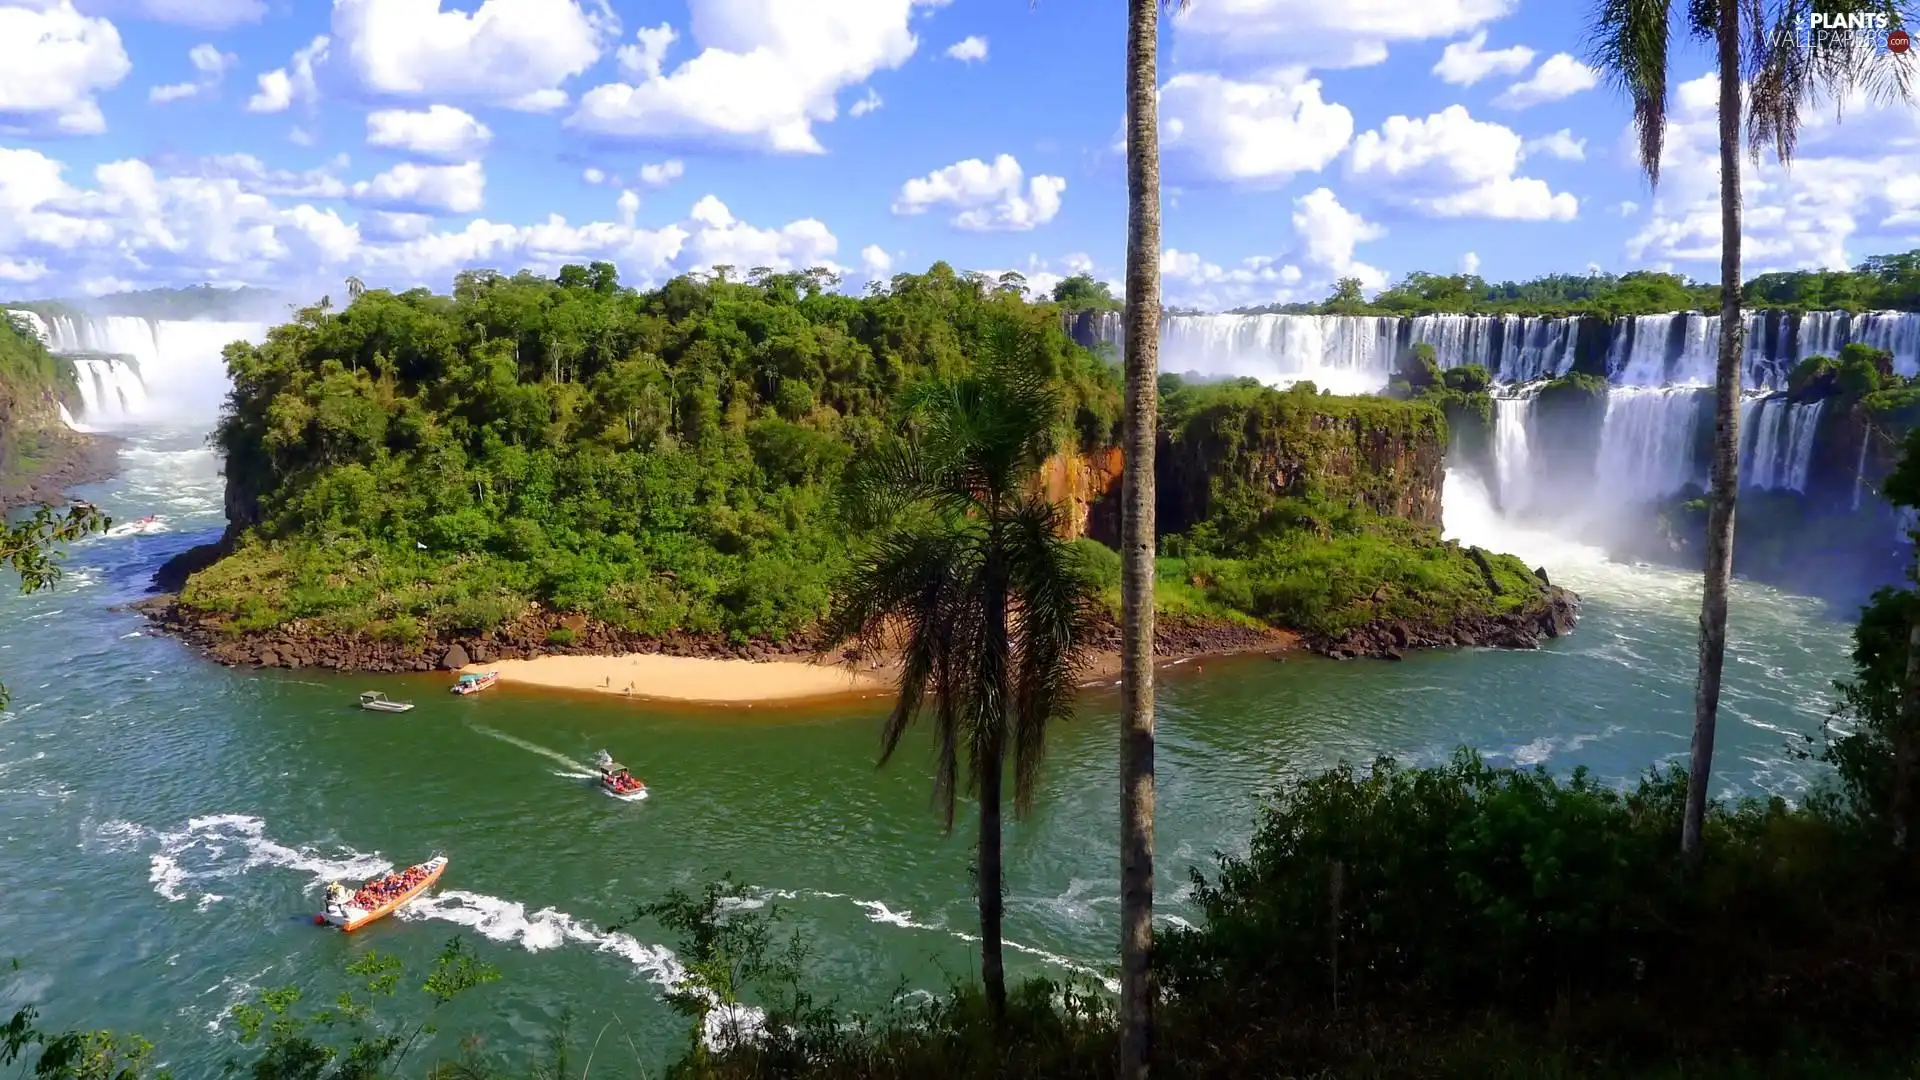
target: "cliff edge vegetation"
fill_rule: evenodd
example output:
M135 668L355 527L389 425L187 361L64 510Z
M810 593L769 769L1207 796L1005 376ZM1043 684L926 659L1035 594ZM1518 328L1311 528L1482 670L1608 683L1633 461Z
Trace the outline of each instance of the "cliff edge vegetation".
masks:
M0 510L59 502L66 487L103 478L110 469L113 451L106 441L71 430L58 415L61 404L79 398L72 364L49 353L37 338L10 319L0 315Z
M697 641L712 649L807 641L855 544L836 499L844 468L896 425L895 401L914 383L963 371L990 325L1019 326L1067 405L1057 422L1058 462L1044 480L1071 503L1089 563L1118 586L1111 503L1117 494L1119 373L1063 333L1056 305L1026 303L1018 287L936 265L858 298L835 292L825 270L676 279L651 292L622 288L611 264L565 267L557 278L465 272L449 295L366 291L344 310L308 307L257 346L236 342L226 354L235 387L215 439L227 462L229 531L220 548L174 568L179 594L162 618L201 640L273 645L214 651L221 659L284 663L286 638L358 640L364 649L307 660L346 667L430 667L451 644L480 641L494 657ZM1218 624L1299 629L1332 651L1380 652L1411 644L1530 644L1571 624L1571 598L1554 593L1515 560L1440 542L1437 517L1447 423L1433 405L1234 386L1194 388L1169 397L1160 489L1190 512L1169 524L1161 601L1170 614ZM1363 647L1354 633L1387 622L1406 625Z

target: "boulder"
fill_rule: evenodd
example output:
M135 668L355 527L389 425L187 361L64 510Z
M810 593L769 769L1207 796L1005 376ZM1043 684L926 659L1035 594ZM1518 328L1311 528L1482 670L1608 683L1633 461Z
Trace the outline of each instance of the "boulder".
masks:
M456 642L448 648L441 661L441 668L449 670L457 670L465 667L473 662L465 648Z

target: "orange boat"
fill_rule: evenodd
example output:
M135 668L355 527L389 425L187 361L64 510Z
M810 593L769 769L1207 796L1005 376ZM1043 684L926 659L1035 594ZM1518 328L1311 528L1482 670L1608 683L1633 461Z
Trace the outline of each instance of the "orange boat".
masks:
M318 924L335 926L346 932L352 932L385 917L406 904L436 883L448 864L446 856L437 856L427 862L368 881L356 892L351 893L338 882L328 884L326 909L315 920Z

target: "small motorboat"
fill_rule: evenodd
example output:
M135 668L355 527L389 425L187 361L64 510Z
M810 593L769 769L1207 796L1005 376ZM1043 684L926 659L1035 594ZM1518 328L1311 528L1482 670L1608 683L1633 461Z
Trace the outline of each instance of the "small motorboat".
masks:
M401 713L409 711L415 707L412 703L389 700L383 693L370 691L361 693L359 700L360 708L370 711L393 713Z
M327 901L322 913L315 917L316 924L333 926L350 933L389 915L437 883L448 863L446 856L437 856L429 861L370 880L357 891L351 892L338 882L327 885Z
M451 688L451 692L461 695L471 695L490 688L498 682L500 674L496 671L480 673L463 674Z
M648 797L648 789L644 782L633 776L627 768L614 760L608 752L602 750L599 754L598 763L600 774L598 784L603 791L610 796L623 801L638 801Z

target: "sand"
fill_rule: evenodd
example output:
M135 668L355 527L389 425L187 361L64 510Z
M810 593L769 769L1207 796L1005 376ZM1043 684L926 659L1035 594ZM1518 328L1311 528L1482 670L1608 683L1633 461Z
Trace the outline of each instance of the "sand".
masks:
M887 691L893 684L878 672L853 672L845 668L796 659L761 662L738 659L676 657L653 654L632 654L620 656L557 655L524 660L504 660L463 668L463 672L497 671L503 683L686 702L723 703L784 702Z

